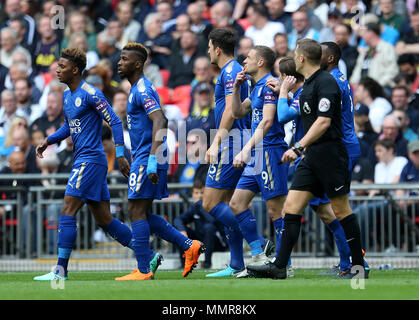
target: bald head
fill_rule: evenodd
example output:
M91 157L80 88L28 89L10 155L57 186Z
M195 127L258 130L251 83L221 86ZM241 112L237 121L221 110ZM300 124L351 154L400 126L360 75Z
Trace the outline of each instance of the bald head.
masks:
M21 174L25 173L26 169L26 161L24 153L21 151L15 151L10 154L9 159L9 166L12 172L17 174Z

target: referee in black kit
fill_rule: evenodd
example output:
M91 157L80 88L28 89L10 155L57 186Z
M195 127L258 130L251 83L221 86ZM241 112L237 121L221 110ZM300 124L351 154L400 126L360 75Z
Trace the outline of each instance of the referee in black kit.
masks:
M336 81L330 74L319 67L322 54L321 46L318 42L308 39L302 39L298 41L294 56L297 72L301 73L306 78L299 102L301 118L305 134L303 138L283 154L282 162L291 162L304 153L304 157L294 175L293 181L284 206L284 229L278 257L274 262L259 266L248 266L248 270L258 277L265 277L279 279L286 279L286 268L291 252L299 237L301 222L301 213L313 196L322 196L325 192L330 199L333 210L344 230L351 252L353 267L357 265L356 273L347 272L340 275L341 278L352 278L355 274L359 273L358 277L369 277L363 266L363 257L361 245L360 229L356 217L352 212L349 202L350 179L348 167L348 155L342 139L341 102L340 90Z

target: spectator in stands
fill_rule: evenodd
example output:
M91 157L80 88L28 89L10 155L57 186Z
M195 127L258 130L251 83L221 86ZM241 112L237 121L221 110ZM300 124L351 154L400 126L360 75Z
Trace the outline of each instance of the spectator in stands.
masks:
M17 174L34 173L36 172L31 172L27 165L25 155L22 151L13 151L8 158L9 165L0 170L0 174ZM21 186L25 187L29 189L30 186L35 186L40 184L35 181L31 180L19 180L15 179L13 180L0 180L0 185L7 186ZM0 192L1 199L16 199L16 192ZM9 206L0 206L0 217L4 214L11 210L11 208L6 208ZM27 197L23 196L24 205L27 201Z
M26 27L26 23L22 16L20 15L10 19L9 26L9 27L15 31L17 35L17 44L21 45L22 47L26 49L30 52L33 52L34 44L33 42L30 46L26 41L25 36L27 32Z
M198 50L198 41L197 37L195 33L190 30L183 33L180 40L181 50L178 54L172 54L169 58L169 62L168 62L170 74L168 82L168 87L173 88L182 85L190 84L194 77L193 69L194 63L197 57L201 54Z
M205 82L209 83L214 86L217 80L217 78L212 74L211 65L210 59L206 56L201 56L196 58L194 65L194 69L193 70L195 77L191 83L192 89L199 83L201 82Z
M104 84L102 78L98 75L94 73L86 77L85 81L93 86L103 92L104 88ZM106 94L105 96L109 101L109 97L106 97Z
M288 36L289 49L293 51L296 47L297 41L303 38L307 38L319 41L320 32L311 27L310 21L307 12L304 10L298 10L293 13L292 18L292 22L293 28L291 32Z
M401 31L404 20L404 18L400 15L395 12L394 1L395 0L379 0L379 5L381 12L380 22L384 24L388 25L396 29L400 32Z
M0 48L1 46L0 53L0 61L5 67L10 68L13 62L12 57L16 52L20 52L24 53L28 60L31 61L31 55L27 50L17 43L17 36L16 31L9 27L1 29L0 35L1 37Z
M144 32L141 32L138 38L137 37L137 42L144 44L150 51L151 55L152 63L157 64L160 69L167 69L168 65L167 60L171 53L172 39L171 34L163 33L162 28L162 21L159 13L149 13L144 21Z
M370 184L374 183L374 163L371 163L370 159L364 157L360 157L356 165L354 166L351 177L351 184ZM360 196L368 195L368 191L366 190L356 190L354 193L355 195Z
M192 192L192 197L195 202L188 210L175 218L173 224L182 234L190 238L202 241L206 245L205 256L205 260L203 266L206 269L211 268L211 264L212 253L215 251L225 251L227 247L223 226L218 222L202 208L202 204L203 192L205 184L202 180L198 179L194 181ZM184 264L184 259L180 261ZM194 224L193 228L191 224Z
M378 133L375 132L371 124L369 117L369 108L362 104L356 104L354 111L354 121L356 133L361 147L361 156L368 159L373 162L376 161L373 148L372 149L373 144L378 138Z
M45 136L49 136L56 131L62 126L63 122L63 100L59 93L55 92L50 92L48 95L45 115L35 120L31 127L31 130L35 130L39 129L42 130Z
M40 73L49 72L49 67L53 61L58 60L60 55L60 42L51 26L51 20L49 16L41 16L38 20L38 31L40 35L40 39L36 42L35 49L33 54L35 58L34 64L34 68Z
M375 167L374 174L374 184L389 183L398 183L403 167L408 163L406 157L396 155L395 150L396 147L393 141L388 139L379 139L374 145L375 152L378 160L379 161ZM371 190L368 195L373 196L379 192L376 190Z
M99 57L96 51L90 50L88 50L88 46L86 34L82 32L77 32L72 34L71 35L69 41L69 47L76 47L82 49L86 54L86 66L85 70L87 71L96 66L99 60Z
M121 38L125 40L121 43L119 43L121 50L125 46L126 42L130 41L135 41L139 35L141 30L141 24L133 18L133 5L131 1L122 1L118 3L116 10L116 15L121 23L123 29ZM115 34L112 36L116 36Z
M341 49L342 53L341 59L345 62L347 69L347 77L349 80L355 67L358 55L358 51L356 47L350 45L349 42L352 34L352 30L350 26L341 22L334 27L334 33L335 37L334 41L338 44Z
M162 32L165 33L171 33L175 31L176 25L176 17L174 17L173 12L172 4L167 0L162 0L157 3L156 8L156 12L160 14L160 17L162 21Z
M114 95L112 103L112 106L115 112L118 116L122 122L124 137L125 146L130 150L131 149L131 145L129 136L127 118L127 108L128 94L121 89L119 89Z
M274 47L274 35L277 33L285 33L285 29L284 25L280 22L273 22L268 20L268 15L266 7L263 5L250 5L247 10L247 18L251 25L245 30L245 36L251 38L253 41L254 45L263 45L272 48Z
M192 2L194 3L190 3L187 9L187 13L190 18L191 22L191 26L190 27L192 31L201 36L205 39L208 39L209 34L211 31L213 27L209 21L203 18L203 11L204 9L202 5L198 2Z
M110 36L106 29L97 35L97 48L100 59L105 58L109 60L111 64L112 68L113 76L114 79L119 82L120 80L118 72L118 62L120 59L121 50L116 47L116 37Z
M334 28L339 24L342 22L342 16L340 12L336 9L333 9L328 12L327 16L327 20L324 27L320 30L319 41L319 42L323 42L334 41L335 37Z
M24 116L27 120L29 125L30 125L37 119L42 116L43 111L38 104L33 102L31 98L32 90L32 85L28 78L21 78L16 80L14 87L14 91L16 95L17 101L18 113Z
M254 46L253 40L250 38L245 36L239 39L239 47L237 51L237 61L241 64L243 65L243 61L246 59L249 52Z
M224 0L218 1L214 3L211 7L210 11L211 15L211 22L214 28L227 28L236 31L238 38L241 38L244 34L244 30L236 20L232 19L233 8L229 1Z
M358 25L357 23L352 24L354 32L358 37L362 35L363 28L361 27L371 23L374 24L378 24L380 33L380 38L384 41L394 46L395 46L399 39L400 35L398 31L390 26L386 25L387 24L380 23L379 18L375 15L367 12L367 14L360 16ZM361 39L358 46L360 50L367 47L364 39Z
M16 115L17 107L17 101L16 94L11 90L5 89L1 94L1 98L0 119L0 126L3 130L3 136L5 136L9 130L10 128L11 123L13 119Z
M408 142L403 136L402 130L401 123L397 117L391 114L389 114L384 118L382 128L382 133L379 137L379 139L386 139L392 141L394 144L394 152L396 156L407 157L407 146Z
M403 54L398 58L397 62L401 72L405 74L407 76L409 89L410 89L412 93L417 91L419 87L419 79L418 66L418 62L413 54Z
M176 19L175 29L172 32L172 37L174 41L174 44L179 43L181 37L184 31L191 30L191 21L190 17L186 14L180 14Z
M37 166L37 159L36 155L35 148L31 143L31 140L28 131L28 129L22 126L18 126L20 127L16 127L12 133L13 146L15 147L15 150L22 151L25 155L27 166L29 171L34 172L41 172Z
M398 183L419 183L419 140L415 140L410 142L408 146L408 162L403 168ZM398 201L398 205L403 209L406 210L408 215L413 216L413 214L417 213L419 209L419 200L409 200L402 200ZM395 196L399 197L410 196L417 196L418 192L415 190L408 191L406 190L396 190Z
M39 129L31 131L31 144L36 147L38 145L44 140L45 136L42 130Z
M274 37L274 47L273 49L277 55L277 58L288 57L292 57L293 55L292 50L291 52L288 48L288 38L286 34L284 33L276 33Z
M384 93L382 88L378 82L371 78L367 77L360 81L355 93L356 98L359 103L366 105L369 109L369 118L374 131L378 133L381 132L381 128L383 120L386 115L391 112L392 108L391 104L384 98Z
M9 19L1 25L0 30L7 26L10 26L11 19L18 17L22 17L25 22L25 28L26 32L24 38L26 43L30 48L34 42L36 35L36 28L34 19L29 15L22 12L21 0L6 0L5 2L4 9Z
M73 142L71 136L70 136L65 139L66 145L66 147L57 154L59 161L59 166L57 172L60 173L70 173L72 169L73 163Z
M270 21L279 22L283 24L285 28L287 33L291 32L292 28L292 21L291 17L288 13L284 11L286 3L286 1L284 0L267 0L265 3L266 6L268 11L268 17Z
M213 106L214 102L213 98L214 90L212 85L206 82L201 82L193 89L193 105L190 113L185 120L186 120L186 132L188 133L193 129L197 129L199 128L205 131L205 133L208 138L208 147L210 144L210 130L215 128L215 122L214 111Z
M410 120L410 126L413 130L413 131L417 132L419 128L419 110L413 106L415 105L409 103L410 101L410 93L408 89L404 86L397 86L393 89L392 94L391 101L395 110L403 110L408 116Z
M398 74L397 55L393 46L380 38L380 25L375 23L368 23L361 32L362 37L368 46L368 50L362 50L358 57L357 62L349 82L356 84L360 82L364 77L369 77L377 81L382 87L392 87L394 84L393 78Z
M413 54L419 54L419 8L417 7L410 15L410 27L408 31L402 34L401 40L397 43L396 48L398 54L400 55L408 53Z
M404 139L405 139L409 142L419 139L419 135L412 130L409 126L410 122L410 120L407 114L404 110L400 109L396 109L391 113L400 121L401 127L401 132L403 135Z
M128 43L129 39L123 32L123 29L121 21L118 18L114 17L109 20L106 29L109 35L115 37L116 41L116 42L115 46L120 50L122 50L124 46ZM134 40L131 41L135 41L135 38Z
M144 70L144 76L151 81L156 88L159 88L164 86L164 82L163 77L160 71L160 69L158 65L153 63L152 62L150 51L151 50L147 49L148 54L147 59L145 63Z
M87 16L77 11L73 11L69 16L66 23L66 27L64 31L64 36L61 43L61 49L64 49L68 47L69 41L71 34L78 32L82 32L86 34L88 45L88 50L96 51L96 36L93 25Z

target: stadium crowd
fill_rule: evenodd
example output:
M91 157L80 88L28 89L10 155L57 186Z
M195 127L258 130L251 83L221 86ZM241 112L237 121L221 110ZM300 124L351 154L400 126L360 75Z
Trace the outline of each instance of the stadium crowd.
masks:
M214 28L229 28L235 30L239 38L236 55L241 64L254 45L270 46L277 53L277 62L281 57L291 56L298 39L310 38L320 42L335 41L343 51L339 67L349 80L354 92L355 126L361 148L361 157L353 172L352 183L389 183L408 180L419 181L419 1L415 0L249 0L199 0L195 1L175 0L112 0L108 1L86 0L75 1L63 0L0 0L0 105L0 173L69 173L72 166L72 147L71 138L55 146L40 159L36 158L34 147L63 124L63 93L66 86L59 82L55 72L61 49L78 46L86 52L87 65L84 77L88 82L101 90L123 122L127 151L130 147L126 116L126 108L130 87L129 82L118 75L117 66L122 48L130 41L140 42L148 48L150 55L144 74L156 87L169 124L168 141L171 162L169 176L169 182L191 183L205 178L207 169L201 158L198 162L179 161L181 157L179 150L185 147L187 156L210 145L210 130L215 128L214 111L214 90L219 70L208 58L208 34ZM103 139L108 162L108 172L117 171L116 156L106 130ZM193 129L204 129L208 140L202 141ZM416 173L407 175L401 172L407 168ZM278 77L278 62L272 72ZM65 15L64 24L60 25L61 13ZM187 145L181 147L181 136Z

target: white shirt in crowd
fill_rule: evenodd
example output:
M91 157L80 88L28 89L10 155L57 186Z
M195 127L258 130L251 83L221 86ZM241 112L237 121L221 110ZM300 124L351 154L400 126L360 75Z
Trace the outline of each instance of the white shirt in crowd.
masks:
M254 45L260 45L267 46L271 48L274 46L274 35L278 33L286 33L285 28L283 24L279 22L269 22L261 29L257 29L253 26L249 26L245 32L245 36L251 38L253 41Z
M404 167L408 161L405 157L395 157L391 162L387 163L381 162L377 163L375 167L374 178L374 183L378 184L395 183L394 179L400 175Z
M369 107L369 119L373 128L377 132L381 131L381 127L383 122L384 117L392 111L392 106L386 99L381 97L377 97Z

